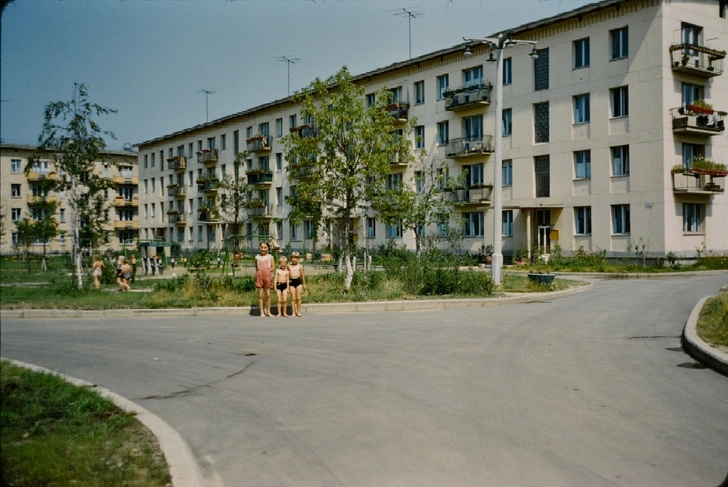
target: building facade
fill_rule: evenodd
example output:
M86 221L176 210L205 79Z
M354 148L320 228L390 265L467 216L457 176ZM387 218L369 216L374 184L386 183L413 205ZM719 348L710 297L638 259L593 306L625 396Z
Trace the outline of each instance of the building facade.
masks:
M33 155L36 147L28 145L2 143L0 147L0 184L2 199L3 227L6 231L0 246L0 253L4 254L16 251L19 247L18 237L15 224L27 217L31 219L37 218L36 212L42 196L58 203L54 217L58 225L59 235L46 243L46 251L50 253L71 252L70 211L67 198L63 192L49 192L43 195L43 181L57 177L58 169L54 165L49 154L48 160L40 160L26 175L25 170L29 157ZM107 223L108 241L100 250L110 249L115 250L135 242L139 238L138 199L138 175L137 152L130 151L104 151L104 161L97 161L95 165L97 174L113 180L115 188L105 191L105 197L109 204ZM43 242L37 240L30 250L34 252L42 252Z
M472 41L355 76L369 96L384 85L394 93L395 101L388 109L395 120L417 119L412 148L426 151L428 158L447 161L452 176L466 172L467 189L452 194L459 204L453 218L462 228L462 249L469 252L493 242L492 188L496 176L502 183L502 247L506 257L522 249L550 252L557 244L566 254L577 251L606 251L608 256L628 256L638 249L651 255L693 255L699 250L728 251L728 204L724 172L698 170L706 161L728 162L728 149L723 118L728 107L728 85L723 69L728 28L726 2L714 0L607 0L510 30L515 39L536 41L537 60L530 58L531 46L514 46L503 51L503 117L496 121L493 108L495 71L489 46ZM230 232L229 222L209 216L216 201L214 181L232 172L238 152L249 151L246 173L264 207L253 210L242 231L255 249L258 236L273 234L283 245L311 249L312 224L290 225L285 197L292 191L280 138L290 132L314 129L300 119L300 107L287 98L138 144L140 167L140 238L176 241L185 249L222 249ZM372 247L391 240L414 249L414 237L378 220L376 214L363 213L357 221L357 243ZM502 124L502 165L496 169L493 156L495 124ZM394 163L391 171L411 181L414 168ZM435 225L427 233L444 232Z

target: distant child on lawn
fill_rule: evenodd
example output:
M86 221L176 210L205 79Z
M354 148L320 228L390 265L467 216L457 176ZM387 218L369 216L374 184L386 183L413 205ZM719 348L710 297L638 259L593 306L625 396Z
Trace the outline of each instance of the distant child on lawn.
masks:
M279 259L279 267L276 271L276 288L278 316L288 317L287 310L288 291L290 271L289 273L287 258L284 256Z
M102 260L100 255L96 255L93 265L93 269L92 276L93 274L94 284L96 289L100 289L101 284L100 280L105 266Z
M255 265L256 269L255 286L258 290L258 303L261 317L271 316L271 312L270 291L272 287L272 272L274 268L274 262L273 257L269 253L270 248L268 242L262 241L259 246L260 254L255 256Z
M290 285L292 306L293 314L299 317L302 317L301 304L301 294L306 288L305 278L303 266L299 261L300 259L300 253L296 251L291 253L291 264L288 268L290 272Z

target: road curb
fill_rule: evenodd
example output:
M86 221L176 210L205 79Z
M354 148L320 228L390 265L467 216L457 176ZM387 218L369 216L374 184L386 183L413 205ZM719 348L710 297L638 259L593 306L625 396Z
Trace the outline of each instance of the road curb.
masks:
M713 347L704 341L698 336L696 328L700 312L706 300L714 296L706 296L699 301L693 309L688 319L684 328L682 341L685 349L689 354L700 362L711 367L724 375L728 376L728 354L725 353Z
M189 446L177 431L159 417L137 404L118 394L89 382L79 379L67 376L45 368L10 359L4 359L17 366L35 371L54 374L79 387L86 387L97 392L102 396L112 401L116 406L125 411L135 413L135 417L151 431L157 438L170 470L171 480L174 487L205 487L202 475L196 460Z
M329 314L363 312L412 311L453 308L486 307L542 301L581 293L593 289L594 283L585 284L560 291L537 293L511 293L500 297L482 298L381 301L333 303L311 303L302 305L302 309L305 314ZM257 307L242 306L238 307L169 308L159 309L119 309L97 310L36 309L0 310L0 320L9 319L47 319L133 317L145 318L183 316L236 315L248 315L257 314Z

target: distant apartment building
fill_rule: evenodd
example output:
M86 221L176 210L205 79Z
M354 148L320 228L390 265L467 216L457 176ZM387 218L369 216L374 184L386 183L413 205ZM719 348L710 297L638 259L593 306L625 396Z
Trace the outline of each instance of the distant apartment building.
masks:
M728 83L723 71L728 29L726 1L670 0L607 0L511 29L513 38L536 41L537 59L529 57L532 47L523 45L505 49L502 75L503 117L497 121L491 103L495 96L495 68L488 45L469 42L354 76L370 98L382 85L393 91L395 101L387 110L400 123L416 116L414 151L426 150L429 157L447 161L450 176L467 171L466 188L451 195L459 204L453 217L462 227L462 250L471 251L493 242L493 178L502 182L502 252L509 256L522 247L548 252L557 244L566 252L606 250L609 256L625 256L638 246L654 255L694 255L697 249L728 250L728 197L725 193L725 172L698 171L696 161L728 162L724 117L728 108ZM288 163L280 140L286 133L314 131L291 98L285 98L138 144L140 167L140 238L178 242L184 249L222 249L230 232L229 223L212 214L217 201L215 180L232 173L237 154L247 150L250 156L243 166L262 208L251 209L243 231L255 249L258 236L274 235L282 245L311 249L313 232L324 232L321 241L336 244L335 238L310 223L290 224L286 199L296 184L287 175ZM374 212L362 212L356 221L358 245L373 247L390 240L414 249L414 236L382 222ZM502 124L502 165L494 168L495 124ZM393 162L392 176L411 181L414 168ZM445 232L442 226L433 225L427 233Z
M18 237L15 223L26 217L33 219L37 218L36 212L41 197L60 203L53 216L58 224L59 235L46 243L46 251L53 253L71 252L70 217L70 210L66 196L63 192L51 192L44 194L42 180L56 178L59 170L54 165L51 157L37 162L30 172L24 173L29 159L37 148L29 145L11 144L2 143L0 147L0 184L6 233L3 237L0 253L5 254L18 250ZM96 162L96 172L106 178L113 179L114 188L105 191L104 195L109 204L107 223L108 241L100 250L113 249L120 249L125 243L134 244L139 237L138 205L138 177L137 154L132 151L104 151L104 160ZM42 252L43 242L37 240L31 249L35 252Z

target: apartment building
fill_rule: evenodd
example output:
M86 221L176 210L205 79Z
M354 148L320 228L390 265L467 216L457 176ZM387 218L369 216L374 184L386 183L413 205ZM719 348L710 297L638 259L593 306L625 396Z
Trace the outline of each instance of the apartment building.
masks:
M70 210L66 196L63 192L50 192L44 195L43 180L57 177L59 168L55 168L49 153L49 159L38 161L29 173L25 173L28 158L34 154L36 146L2 143L0 147L0 180L5 233L0 246L0 254L11 253L18 247L18 237L14 223L26 217L37 218L38 205L42 196L59 203L54 216L58 226L59 235L46 243L46 252L71 252ZM120 249L126 243L136 242L139 234L138 205L138 176L137 153L130 150L123 151L104 151L103 160L96 162L96 173L113 180L115 188L105 191L105 198L109 201L108 222L109 242L100 250L111 249ZM31 249L35 252L42 252L43 242L37 241Z
M395 100L387 109L398 122L417 117L412 147L448 164L450 176L467 171L466 189L450 194L459 204L452 219L462 226L462 250L471 251L493 242L493 185L497 177L502 184L502 247L506 257L522 247L548 252L557 244L566 252L606 250L609 256L624 256L637 247L653 255L694 255L697 249L728 250L728 195L724 194L726 172L698 170L698 160L728 162L724 120L728 106L728 84L723 69L728 32L726 0L606 0L509 30L514 39L534 41L538 59L531 58L532 45L516 45L502 50L502 119L497 121L492 104L496 83L492 52L486 44L469 42L355 76L355 81L365 87L368 99L383 85L393 92ZM315 127L300 118L300 108L288 97L138 144L140 160L140 238L161 238L179 243L184 249L223 249L230 224L215 214L217 179L231 173L237 154L246 149L251 155L245 166L248 179L264 206L250 210L244 231L254 249L257 236L270 234L295 248L312 248L312 222L290 225L285 198L296 184L287 177L288 164L279 138L292 131L314 134ZM357 220L357 244L373 247L390 239L414 249L414 236L379 220L374 212L363 212ZM494 139L496 123L502 127L502 164L495 168ZM393 162L392 176L409 181L415 168ZM323 243L335 243L335 237L320 229ZM444 226L433 225L427 233L446 232Z

